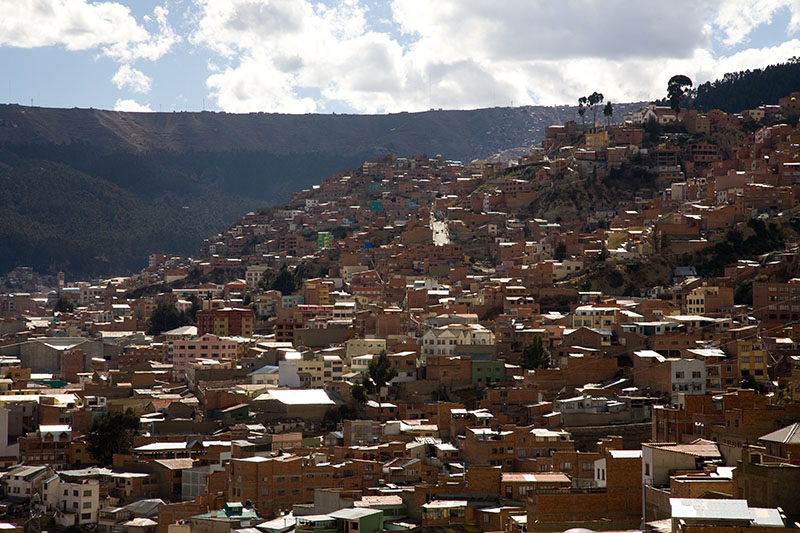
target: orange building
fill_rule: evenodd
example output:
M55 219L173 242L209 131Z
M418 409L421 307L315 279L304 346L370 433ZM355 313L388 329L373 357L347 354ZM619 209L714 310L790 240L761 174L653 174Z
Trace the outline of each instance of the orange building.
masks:
M198 311L196 316L198 325L198 334L203 335L209 333L219 336L231 336L252 337L255 316L252 309L244 308L232 308L226 307L217 309L209 309Z

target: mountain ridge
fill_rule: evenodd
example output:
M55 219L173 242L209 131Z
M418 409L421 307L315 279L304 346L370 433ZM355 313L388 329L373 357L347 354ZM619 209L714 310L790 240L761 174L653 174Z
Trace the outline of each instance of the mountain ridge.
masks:
M546 127L577 118L576 107L529 107L438 111L384 115L336 115L232 114L209 112L131 113L90 109L63 109L0 105L0 163L5 181L16 184L0 191L0 243L0 273L25 264L44 272L63 270L71 275L98 276L136 271L146 263L148 253L167 252L192 256L204 238L222 230L250 210L288 200L292 192L313 186L335 173L389 153L402 155L437 154L466 162L486 158L515 147L525 149L542 141ZM40 194L43 187L57 191L61 178L74 186L58 198ZM618 104L614 110L619 116L641 104ZM134 217L119 216L119 210L134 210Z
M408 155L421 144L408 136L425 136L422 148L441 146L443 155L461 159L484 158L501 150L538 143L543 138L545 127L577 118L576 106L544 106L500 107L469 110L437 110L379 115L331 114L313 114L295 115L272 113L235 114L212 112L141 113L85 109L43 108L6 104L0 106L0 144L52 143L59 145L89 142L104 150L224 151L238 149L258 150L268 147L273 154L285 155L308 152L303 146L312 147L311 152L348 153L369 150L394 151ZM616 104L618 115L642 104ZM468 141L454 140L454 133Z

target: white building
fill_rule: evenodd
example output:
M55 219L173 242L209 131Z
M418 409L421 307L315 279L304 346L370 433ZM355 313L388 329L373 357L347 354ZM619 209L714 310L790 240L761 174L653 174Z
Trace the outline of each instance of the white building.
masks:
M45 479L52 474L52 469L47 466L33 466L21 465L13 468L0 476L0 480L4 495L19 498L30 498L33 493L40 491Z
M251 383L277 387L279 384L279 367L277 366L266 365L249 373L248 375L251 379Z
M56 475L45 481L44 491L42 502L48 510L54 512L56 523L64 527L75 525L97 524L99 508L100 486L99 479L86 479L79 481L69 482Z
M492 331L479 324L472 324L462 325L450 324L450 325L429 329L422 337L422 355L423 359L429 355L455 355L458 346L489 346L495 344L495 337Z
M705 361L701 359L692 359L672 358L667 360L670 365L670 380L671 402L677 405L680 393L691 395L706 395L706 386L707 374Z

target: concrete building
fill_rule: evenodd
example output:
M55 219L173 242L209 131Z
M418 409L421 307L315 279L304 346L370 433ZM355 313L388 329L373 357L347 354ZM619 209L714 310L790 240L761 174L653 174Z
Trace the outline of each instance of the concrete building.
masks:
M183 339L171 342L169 348L169 359L173 366L173 372L176 379L182 380L186 375L189 364L199 359L219 360L224 359L231 360L236 359L238 351L237 341L221 338L213 334L205 334L199 337Z
M67 481L59 476L54 476L45 482L43 502L50 511L54 512L56 523L64 527L96 524L98 519L100 492L100 482L95 479L87 479L73 482Z

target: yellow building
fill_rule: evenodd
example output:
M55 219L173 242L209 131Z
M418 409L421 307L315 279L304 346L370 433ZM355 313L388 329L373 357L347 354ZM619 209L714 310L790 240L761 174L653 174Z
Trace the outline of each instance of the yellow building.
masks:
M343 374L349 372L349 367L344 364L338 355L316 355L313 359L295 358L288 358L280 363L281 370L280 379L288 378L285 382L281 382L281 386L298 386L302 388L320 388L329 381L340 381Z
M73 465L87 465L96 464L96 462L88 449L88 445L84 442L78 441L70 442L70 457Z
M572 328L584 327L591 328L608 328L618 322L620 309L615 307L598 307L586 305L577 307L572 317Z
M586 149L592 151L600 151L608 148L609 142L608 130L604 130L593 133L587 133L585 136Z
M765 118L766 112L764 108L757 108L755 109L747 110L742 113L747 118L749 118L757 122Z
M306 304L317 305L332 305L330 294L335 288L334 281L329 279L319 278L315 278L306 281L303 285L303 290L304 300Z
M750 375L757 381L766 381L769 379L768 374L768 356L763 344L758 340L752 339L750 340L737 340L736 345L739 367L740 376Z
M370 339L354 338L356 339L351 339L346 342L346 361L350 361L353 357L362 355L375 354L379 354L387 349L386 339Z
M242 337L252 337L254 326L254 312L248 308L223 308L219 309L205 309L197 312L198 330L198 334L202 335L207 333L211 333L219 337L239 336Z

